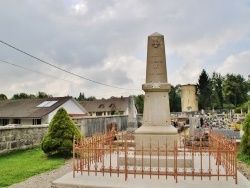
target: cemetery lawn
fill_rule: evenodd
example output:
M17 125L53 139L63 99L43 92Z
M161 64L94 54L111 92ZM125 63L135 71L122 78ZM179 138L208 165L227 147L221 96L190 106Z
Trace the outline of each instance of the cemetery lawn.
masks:
M66 159L62 158L55 157L51 158L47 157L45 153L40 149L42 148L33 148L35 149L31 149L23 151L19 151L7 154L0 156L0 187L10 186L11 185L15 183L21 182L27 179L32 176L48 171L58 168L64 164L65 164Z
M237 158L240 162L241 161L250 166L250 156L247 155L242 153L240 150L237 154Z
M239 171L250 181L250 156L246 155L242 153L240 152L242 151L238 151L237 156L238 163L237 166Z

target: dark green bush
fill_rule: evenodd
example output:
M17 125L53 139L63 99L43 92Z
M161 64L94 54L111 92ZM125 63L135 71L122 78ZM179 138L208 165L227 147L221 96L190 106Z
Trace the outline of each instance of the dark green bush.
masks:
M244 133L241 139L241 151L242 153L247 155L250 156L250 113L248 113L243 123L243 125L242 129L244 132Z
M64 108L60 108L54 116L51 121L49 125L49 129L47 134L44 137L42 141L41 146L42 150L48 155L58 155L67 156L65 157L72 155L73 145L73 138L75 134L76 138L80 138L81 136L80 132L75 124L71 119L67 112Z

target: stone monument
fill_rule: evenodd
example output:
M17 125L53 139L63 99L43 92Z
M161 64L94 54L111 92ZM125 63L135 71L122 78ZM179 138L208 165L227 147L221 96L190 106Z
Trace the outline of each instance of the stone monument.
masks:
M146 83L142 85L142 89L145 91L144 108L143 115L142 126L135 131L135 135L136 147L140 148L142 143L144 145L150 142L154 145L152 147L159 145L160 143L160 147L165 147L167 139L167 143L173 146L174 141L177 141L178 137L178 133L176 128L171 125L170 111L169 102L169 92L171 88L169 83L168 85L167 74L166 60L165 53L164 36L158 33L154 33L148 37L147 57L146 76Z

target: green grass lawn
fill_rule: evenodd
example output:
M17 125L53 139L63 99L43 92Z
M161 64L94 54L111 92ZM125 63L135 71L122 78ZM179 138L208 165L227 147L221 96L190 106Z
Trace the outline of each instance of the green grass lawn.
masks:
M40 148L34 148L36 149L31 149L23 151L14 152L12 153L0 156L0 187L3 187L11 185L15 183L21 182L34 175L41 173L58 168L59 167L65 163L65 159L63 158L58 158L54 157L52 158L48 158Z
M237 155L237 159L240 161L241 161L249 166L250 166L250 156L242 153L241 151L238 151Z

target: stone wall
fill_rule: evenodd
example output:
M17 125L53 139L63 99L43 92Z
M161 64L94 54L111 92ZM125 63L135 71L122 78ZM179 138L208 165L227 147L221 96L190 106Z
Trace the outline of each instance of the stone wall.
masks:
M35 147L40 146L42 140L48 130L48 125L23 125L21 126L0 126L0 155L6 153L16 150L26 149ZM107 131L107 125L114 122L117 126L118 131L126 130L128 123L128 116L106 116L104 117L87 117L73 120L78 124L78 126L83 136L87 137L97 133L103 133Z
M31 148L41 145L40 144L44 135L47 133L48 129L48 125L35 125L37 126L31 125L24 125L22 126L7 126L1 127L0 125L0 155L6 153L16 150L19 150Z

